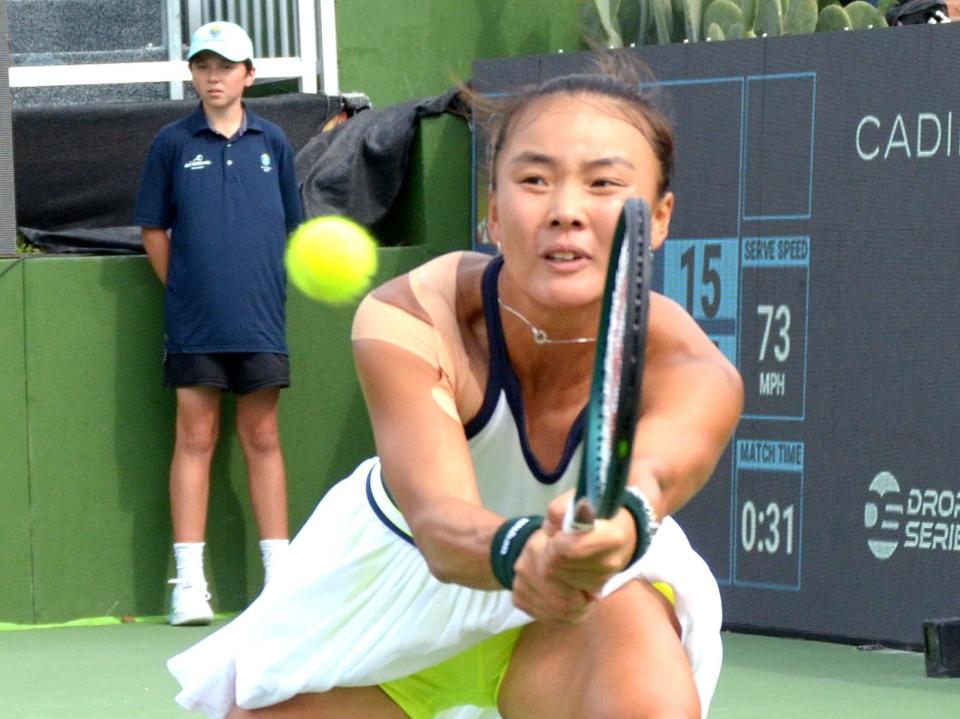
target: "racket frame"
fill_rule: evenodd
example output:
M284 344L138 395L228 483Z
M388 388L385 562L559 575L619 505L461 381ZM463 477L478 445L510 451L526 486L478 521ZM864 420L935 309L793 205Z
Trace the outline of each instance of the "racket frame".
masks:
M649 205L641 198L630 198L625 202L612 243L604 290L596 352L585 426L580 474L577 488L564 518L563 529L569 532L590 532L596 519L609 519L622 505L628 476L635 429L639 417L652 270ZM622 329L618 328L615 304L619 293L623 302ZM605 389L606 378L615 372L620 377L619 387ZM609 348L618 340L617 331L624 339L620 351L611 353Z

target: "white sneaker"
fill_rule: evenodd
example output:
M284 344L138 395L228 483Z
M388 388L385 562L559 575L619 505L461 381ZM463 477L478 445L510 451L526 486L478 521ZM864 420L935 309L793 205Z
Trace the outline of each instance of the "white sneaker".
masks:
M170 584L174 585L171 602L171 608L168 618L168 623L173 626L198 626L211 624L213 613L209 602L210 596L205 583L200 585L192 584L187 580L176 578L169 580Z

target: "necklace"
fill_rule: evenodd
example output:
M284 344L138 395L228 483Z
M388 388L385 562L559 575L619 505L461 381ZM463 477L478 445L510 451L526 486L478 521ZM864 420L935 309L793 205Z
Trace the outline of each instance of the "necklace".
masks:
M529 327L532 333L533 340L537 345L556 344L579 344L595 342L597 337L583 337L567 339L551 339L548 335L546 331L536 326L527 319L524 315L514 308L508 305L498 298L498 302L501 307L518 318Z

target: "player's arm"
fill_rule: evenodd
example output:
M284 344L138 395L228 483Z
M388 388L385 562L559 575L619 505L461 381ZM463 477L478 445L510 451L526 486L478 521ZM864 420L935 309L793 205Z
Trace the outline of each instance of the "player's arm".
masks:
M416 545L426 560L433 575L441 581L482 589L503 589L494 576L490 564L491 543L504 518L482 507L461 422L442 407L443 400L437 402L438 371L424 360L388 342L376 340L354 340L354 354L372 422L384 478L393 497L412 530ZM552 575L548 543L543 533L538 530L524 548L520 561L526 562L525 581L514 583L514 603L539 620L578 619L593 598Z
M393 342L379 339L358 339L355 335L353 348L358 374L370 416L385 483L411 529L418 548L424 556L433 574L440 580L485 589L500 588L489 566L489 551L493 535L502 522L502 518L482 507L462 424L456 413L451 392L445 385L443 374L438 366Z
M736 370L679 305L653 294L648 333L648 349L643 378L641 415L636 429L628 483L642 490L658 518L674 513L701 489L710 476L739 419L743 397L742 384ZM608 521L598 520L591 533L565 534L559 530L569 497L565 497L552 501L545 526L551 536L550 574L566 584L587 591L597 591L608 578L625 567L635 553L637 538L635 521L624 508ZM520 560L518 570L529 568Z
M643 404L634 442L629 483L643 490L660 517L676 512L704 486L728 443L741 414L743 399L742 381L736 369L680 306L663 296L653 294L648 333L649 352L647 357L642 390Z
M169 250L170 240L166 229L150 227L141 227L141 234L142 241L152 267L161 282L166 285L169 260Z

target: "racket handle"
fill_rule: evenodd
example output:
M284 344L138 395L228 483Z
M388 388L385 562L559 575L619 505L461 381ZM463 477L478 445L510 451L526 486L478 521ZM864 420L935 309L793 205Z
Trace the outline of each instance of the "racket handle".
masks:
M566 533L573 533L588 532L593 529L595 520L595 513L587 497L572 497L568 506L563 519L562 530Z

